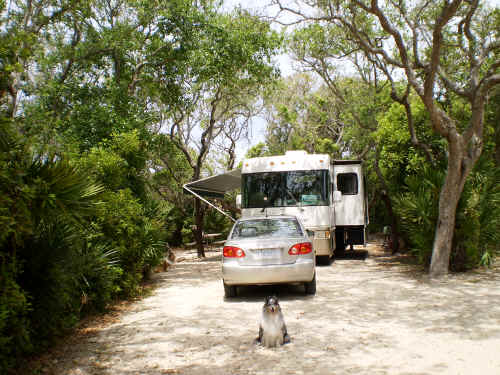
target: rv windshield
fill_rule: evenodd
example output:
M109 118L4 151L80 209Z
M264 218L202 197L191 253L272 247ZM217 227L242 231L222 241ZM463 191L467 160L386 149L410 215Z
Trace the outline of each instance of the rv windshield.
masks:
M243 193L242 208L279 207L296 206L322 206L329 205L329 179L327 170L313 170L311 171L295 171L269 172L246 174L242 176L242 189Z

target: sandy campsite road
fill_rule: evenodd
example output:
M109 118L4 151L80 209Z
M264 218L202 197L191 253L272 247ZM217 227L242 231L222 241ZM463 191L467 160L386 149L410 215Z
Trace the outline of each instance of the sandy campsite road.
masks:
M367 246L370 256L365 260L343 259L317 269L318 287L316 297L304 296L302 287L254 287L241 289L238 297L230 301L224 300L220 272L220 256L212 252L206 261L189 260L179 263L170 272L155 274L159 286L152 295L135 304L114 323L64 349L60 358L51 361L50 372L57 375L200 374L371 374L500 374L500 273L491 271L452 276L441 282L430 282L417 270L381 253L376 245ZM273 292L278 293L292 343L279 348L267 349L254 345L263 298Z

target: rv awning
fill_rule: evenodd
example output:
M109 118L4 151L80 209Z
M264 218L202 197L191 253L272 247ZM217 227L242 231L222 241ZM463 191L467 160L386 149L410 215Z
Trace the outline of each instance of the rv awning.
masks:
M223 198L224 194L227 192L235 190L241 187L241 169L236 169L220 174L201 179L196 181L185 184L184 187L188 192L194 192L201 196L214 198Z

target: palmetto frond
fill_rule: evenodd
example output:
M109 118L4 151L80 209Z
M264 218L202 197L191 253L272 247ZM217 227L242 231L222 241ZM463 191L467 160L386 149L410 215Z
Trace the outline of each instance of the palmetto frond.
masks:
M94 213L97 205L96 199L98 195L104 191L104 186L94 183L91 179L69 163L63 160L53 161L44 161L36 160L31 165L29 169L29 178L33 184L33 196L32 207L33 213L38 220L51 220L54 215L63 213L73 218L79 219L83 217Z

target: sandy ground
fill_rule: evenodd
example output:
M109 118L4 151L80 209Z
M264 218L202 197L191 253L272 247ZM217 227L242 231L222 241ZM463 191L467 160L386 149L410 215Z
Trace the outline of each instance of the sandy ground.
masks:
M111 324L100 328L59 350L59 358L52 359L40 372L58 375L159 374L371 374L500 374L500 273L494 270L450 276L440 282L430 282L417 267L405 264L405 258L392 257L383 253L376 244L367 246L369 256L365 259L342 259L317 268L317 295L305 296L301 286L261 287L239 288L239 297L225 301L220 274L220 255L212 251L204 262L190 258L190 253L184 254L188 259L167 272L153 275L158 286L150 296L132 305ZM254 345L263 300L266 295L274 293L279 296L292 342L284 347L269 349Z

